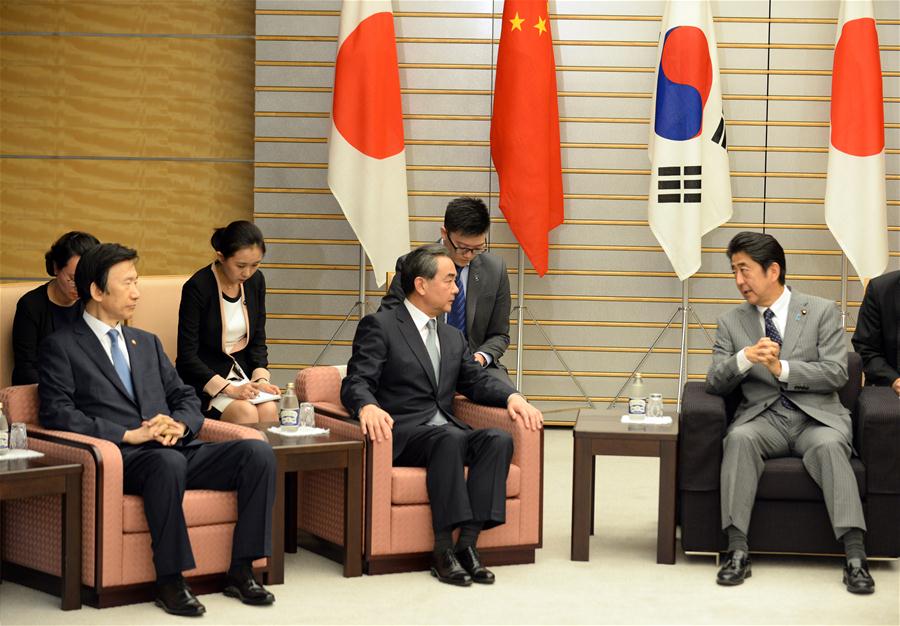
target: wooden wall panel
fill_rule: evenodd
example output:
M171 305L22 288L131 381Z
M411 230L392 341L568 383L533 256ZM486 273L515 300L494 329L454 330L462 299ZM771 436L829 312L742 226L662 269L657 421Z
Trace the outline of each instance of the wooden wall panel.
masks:
M0 199L3 209L0 219L0 278L40 278L43 274L43 253L59 234L74 228L90 231L101 239L136 246L142 257L141 272L160 274L191 272L211 257L207 241L213 227L252 215L254 15L252 1L184 0L6 0L0 4L0 110L3 114L0 129Z
M566 222L551 234L550 271L544 279L525 271L525 303L546 328L595 401L611 397L680 303L681 286L646 223L649 168L646 147L661 3L559 0L550 3L560 103ZM775 234L786 248L789 277L795 288L836 300L840 298L841 255L824 222L822 201L827 158L830 76L837 2L739 0L714 3L735 209L732 220L704 238L703 266L690 285L692 306L711 333L717 317L739 302L723 251L730 238L742 229L764 230ZM311 364L356 298L358 250L353 234L326 186L327 143L339 1L257 0L256 219L273 243L267 260L270 355L282 385L301 367ZM458 193L483 197L492 209L491 250L508 261L515 295L516 244L497 207L498 184L489 157L490 94L501 1L441 2L394 1L407 154L413 244L435 239L446 202ZM900 268L900 46L900 10L895 2L876 2L884 75L891 269ZM524 391L544 407L574 406L579 394L531 322L524 327ZM673 403L676 393L679 334L666 334L644 368L645 377ZM691 378L702 378L710 361L710 343L695 322L689 330ZM348 326L323 361L337 364L347 359L355 324ZM373 311L382 293L368 275L368 298ZM854 279L848 292L854 316L862 289ZM503 360L513 369L516 345Z

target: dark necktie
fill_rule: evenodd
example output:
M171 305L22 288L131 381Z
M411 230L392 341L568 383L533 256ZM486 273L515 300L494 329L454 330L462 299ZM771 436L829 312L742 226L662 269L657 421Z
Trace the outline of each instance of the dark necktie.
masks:
M135 398L133 384L129 367L125 357L121 350L118 340L119 332L117 329L111 329L107 334L111 341L111 354L113 363L115 370L119 377L129 396L133 401Z
M464 288L461 277L462 269L457 266L456 285L459 291L455 298L450 311L447 315L447 323L457 328L467 336L466 323L466 297Z
M783 342L781 335L773 321L774 313L771 309L766 309L763 314L765 325L765 332L767 337L780 346L782 346ZM798 408L792 401L782 394L780 398L782 405L786 408L794 410Z

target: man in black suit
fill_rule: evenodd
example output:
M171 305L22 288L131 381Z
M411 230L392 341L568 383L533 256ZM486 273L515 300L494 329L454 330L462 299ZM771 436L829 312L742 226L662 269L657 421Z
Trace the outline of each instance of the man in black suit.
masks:
M853 346L863 359L866 383L872 385L889 386L900 396L900 271L894 271L872 279L868 285L859 313L858 323L852 339Z
M432 573L442 582L463 586L476 582L492 584L495 576L481 564L475 545L480 530L505 523L506 499L505 485L513 449L512 437L500 429L473 429L452 414L452 398L457 391L479 404L508 408L511 420L522 420L526 428L536 430L542 428L542 414L525 400L510 383L490 375L473 359L463 333L439 320L451 307L457 292L456 269L447 248L437 243L415 249L404 260L402 282L405 298L397 309L380 311L361 320L353 344L353 352L341 390L342 403L360 420L363 433L376 441L392 440L394 465L425 467L435 540ZM452 531L460 527L459 541L453 546ZM466 465L469 469L468 480L463 473Z
M124 473L124 492L142 496L151 538L157 581L157 604L171 614L197 616L206 611L185 583L181 572L195 567L182 506L185 489L237 490L238 496L238 519L234 530L231 559L225 592L247 604L271 604L275 598L253 578L252 561L271 554L271 510L274 496L275 460L270 445L258 440L239 440L206 444L196 438L204 424L199 401L193 389L182 382L155 335L122 325L133 316L139 297L135 251L117 244L101 244L83 254L75 274L76 285L85 309L83 318L45 339L40 352L40 421L44 427L75 432L112 441L121 447Z
M441 241L456 266L458 295L443 321L459 329L466 337L474 359L491 374L509 382L507 370L499 361L509 345L510 288L506 264L502 259L487 252L486 240L490 225L490 214L483 201L477 198L463 197L452 200L447 206L441 233ZM406 298L401 283L404 257L397 260L396 273L388 293L382 300L380 310L397 309Z

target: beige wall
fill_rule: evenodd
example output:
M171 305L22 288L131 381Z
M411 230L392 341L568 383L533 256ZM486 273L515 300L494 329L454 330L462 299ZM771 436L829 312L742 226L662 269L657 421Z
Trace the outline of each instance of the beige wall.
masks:
M566 222L551 234L550 274L539 279L528 266L524 287L527 306L547 330L594 399L603 401L613 395L680 301L681 287L646 223L648 118L662 2L557 0L550 3L560 97ZM788 271L797 289L836 300L840 299L840 251L824 223L822 202L827 158L830 76L838 2L736 0L714 2L735 204L733 220L704 238L703 267L692 283L691 303L706 324L739 301L722 252L729 239L741 229L766 230L779 238L788 252ZM326 184L327 141L339 1L257 0L256 218L271 242L267 259L270 361L282 385L298 368L311 364L356 299L358 246ZM492 69L502 3L483 0L433 2L396 0L394 4L406 135L412 238L417 243L436 239L445 203L456 194L478 195L490 203L493 219L491 246L515 272L517 247L497 207L497 181L489 157ZM891 269L900 268L900 72L900 3L875 1L884 75ZM578 394L532 324L525 325L524 391L544 407L574 404ZM643 368L649 386L675 401L680 332L670 332ZM709 362L710 346L700 330L692 327L690 375L702 378ZM348 359L355 322L339 334L339 345L326 354L325 363L339 363ZM850 285L851 315L863 293L857 280ZM368 273L369 300L374 311L381 293ZM503 361L514 369L514 346Z
M187 273L212 258L208 243L213 226L252 216L253 154L253 0L1 0L0 5L0 155L0 278L34 278L43 276L43 254L57 236L70 229L88 230L104 241L118 241L137 248L142 257L141 271L146 274Z

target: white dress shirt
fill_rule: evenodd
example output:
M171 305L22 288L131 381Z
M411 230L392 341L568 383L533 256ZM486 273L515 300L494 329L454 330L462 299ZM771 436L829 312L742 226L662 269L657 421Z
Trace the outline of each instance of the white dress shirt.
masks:
M113 363L111 348L111 340L107 333L114 328L85 311L83 315L84 320L99 341L111 363ZM118 344L121 351L130 370L130 358L122 330L122 324L118 323L115 328L118 332Z
M770 307L756 305L759 315L759 322L764 336L766 335L764 314L767 309L771 309L774 314L772 320L783 340L785 332L789 307L791 292L789 288L785 288L777 300ZM748 371L753 365L745 355L745 350L743 349L736 354L738 368L741 373ZM789 363L785 360L780 358L781 368L781 373L777 379L782 382L788 382L789 378Z
M427 348L427 342L428 329L427 325L430 320L435 319L430 317L407 299L404 299L404 304L409 312L424 344ZM435 334L435 342L440 357L440 342L436 332Z

